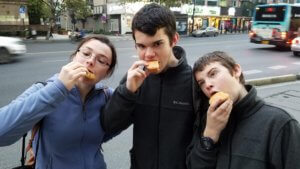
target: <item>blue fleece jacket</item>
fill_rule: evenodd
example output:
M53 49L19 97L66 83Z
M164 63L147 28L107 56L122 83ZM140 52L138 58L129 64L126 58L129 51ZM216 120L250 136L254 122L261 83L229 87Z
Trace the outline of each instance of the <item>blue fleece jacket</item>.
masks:
M33 85L8 105L0 109L0 146L4 146L12 144L22 137L22 135L28 131L38 122L43 119L41 130L41 135L37 159L37 163L36 168L41 169L106 169L106 165L101 150L101 144L112 137L107 135L106 136L100 124L100 115L102 108L106 103L106 99L103 90L103 85L97 84L87 97L85 104L81 100L79 90L75 87L70 91L67 90L59 79L55 75L47 81L47 86L39 83ZM38 135L37 133L33 145L35 149ZM112 95L112 89L109 89L108 95Z

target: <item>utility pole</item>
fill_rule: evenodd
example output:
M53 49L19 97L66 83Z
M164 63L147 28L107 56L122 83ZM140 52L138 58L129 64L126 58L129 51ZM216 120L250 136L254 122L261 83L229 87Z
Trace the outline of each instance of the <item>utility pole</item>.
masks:
M192 19L192 33L194 30L194 20L195 10L195 6L196 0L193 0L193 4L194 2L193 6Z

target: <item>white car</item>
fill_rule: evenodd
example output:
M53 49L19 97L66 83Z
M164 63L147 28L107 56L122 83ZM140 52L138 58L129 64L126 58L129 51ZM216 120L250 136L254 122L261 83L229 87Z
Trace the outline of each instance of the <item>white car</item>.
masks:
M300 37L296 37L298 38L293 39L291 47L291 49L293 52L293 53L295 56L300 55Z
M217 36L219 33L218 29L214 27L207 27L205 28L201 28L192 32L192 36L196 37L200 37L213 36Z
M18 38L10 37L0 36L0 63L7 63L11 61L13 56L24 54L26 53L26 46L23 42L22 39Z

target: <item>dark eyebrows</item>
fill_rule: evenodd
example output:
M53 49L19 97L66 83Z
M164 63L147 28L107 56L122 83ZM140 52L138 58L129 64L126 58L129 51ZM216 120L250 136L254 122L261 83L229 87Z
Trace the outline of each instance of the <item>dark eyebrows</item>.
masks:
M216 68L214 67L210 69L207 73L208 76L212 71L216 70Z
M163 39L159 39L159 40L152 42L152 45L154 45L158 43L162 43L164 40ZM145 45L141 43L137 43L137 41L135 44L137 47L142 46L144 47Z

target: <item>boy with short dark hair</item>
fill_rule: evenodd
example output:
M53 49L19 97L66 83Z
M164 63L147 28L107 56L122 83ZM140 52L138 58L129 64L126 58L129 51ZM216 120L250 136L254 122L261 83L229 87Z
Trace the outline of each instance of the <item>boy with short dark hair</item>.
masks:
M134 62L128 71L127 76L115 91L102 117L103 127L106 132L118 132L127 128L133 123L133 146L130 152L132 169L186 169L185 161L186 157L185 152L192 138L193 132L193 125L195 118L194 105L193 93L193 82L192 69L188 64L185 57L185 51L180 47L176 45L179 39L179 35L176 31L175 17L171 11L164 7L153 3L145 6L134 16L132 23L132 31L139 60ZM150 61L154 61L158 62L159 68L155 73L143 68L148 66Z
M207 97L203 102L207 104L201 104L202 112L208 112L205 114L200 114L198 121L204 122L198 126L194 134L193 140L187 151L187 164L189 169L293 169L300 168L300 130L299 123L285 111L279 108L267 104L257 96L256 89L250 85L246 85L243 76L241 66L234 61L230 56L223 52L217 51L205 55L197 60L194 65L193 70L194 75L197 82L202 91L203 97ZM221 91L227 93L230 97L226 99L220 99L208 106L208 99L216 93Z

